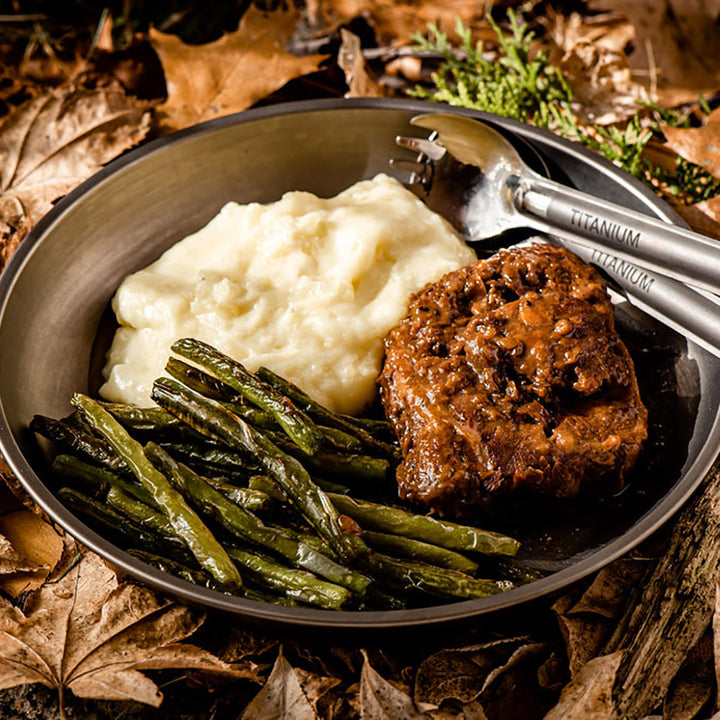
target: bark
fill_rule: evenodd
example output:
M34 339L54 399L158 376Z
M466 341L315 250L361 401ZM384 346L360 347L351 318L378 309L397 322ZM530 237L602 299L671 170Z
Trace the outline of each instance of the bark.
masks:
M661 706L670 686L690 652L710 626L713 614L720 561L720 463L716 463L687 507L682 511L673 528L668 544L648 580L640 590L636 599L632 599L603 651L603 657L623 655L616 674L605 682L613 682L613 710L598 712L597 717L632 720L646 717ZM588 694L596 692L597 677L589 672L584 689L573 682L573 693L565 693L561 702L563 718L589 717L574 698L586 698Z

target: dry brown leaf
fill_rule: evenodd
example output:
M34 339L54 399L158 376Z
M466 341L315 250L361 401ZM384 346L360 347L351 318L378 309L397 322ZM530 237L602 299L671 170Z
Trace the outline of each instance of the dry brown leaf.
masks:
M560 56L555 61L572 87L575 100L574 110L585 123L608 124L624 120L636 112L638 100L648 98L645 88L633 80L624 48L634 39L634 29L627 19L615 14L598 15L588 19L577 13L572 13L568 16L556 15L551 18L549 30Z
M697 128L679 128L667 126L661 126L662 131L666 138L665 146L685 159L702 167L716 178L720 178L720 109L716 109L708 116L704 125Z
M242 713L240 720L318 720L318 716L313 705L304 692L300 679L291 665L285 658L281 649L268 679L263 687Z
M466 705L491 698L496 703L502 700L504 679L544 651L547 645L530 642L524 637L502 639L467 647L445 649L432 654L421 663L416 674L414 698L419 705L427 704L440 706L448 700ZM537 669L532 671L537 676Z
M643 577L647 563L639 559L621 558L600 571L589 586L578 599L573 593L561 597L553 605L565 643L571 677L576 677L585 664L600 653L617 620L626 609L631 588Z
M720 14L720 0L591 0L587 7L592 11L617 11L627 16L635 27L634 51L628 57L636 81L643 82L656 98L660 105L670 107L697 99L699 94L715 92L720 84L720 55L717 51L717 19Z
M411 42L413 33L427 34L428 23L434 23L453 38L457 19L473 30L473 39L496 41L495 33L485 20L486 14L494 4L493 0L481 2L474 0L448 0L441 2L434 0L420 0L400 2L389 0L319 0L312 4L309 22L314 27L323 29L317 32L333 31L342 25L358 18L364 19L373 28L378 46L402 46Z
M244 14L237 30L205 45L187 45L176 36L151 29L149 39L160 59L165 73L168 98L159 108L161 125L166 130L175 130L231 113L244 110L293 79L314 72L327 56L317 54L298 57L287 51L286 46L297 24L297 14L291 11L278 10L270 14L264 13L253 5Z
M679 208L679 211L684 220L696 231L708 236L720 240L720 195L708 200L689 206Z
M255 679L251 672L235 669L200 648L179 642L193 633L203 622L203 615L177 603L164 600L147 588L129 582L119 583L116 575L97 555L87 553L57 582L44 584L29 600L24 611L6 602L0 606L0 689L28 683L39 683L58 690L66 688L81 697L114 700L134 700L155 706L161 703L162 695L155 683L141 673L140 669L189 668Z
M295 673L299 681L303 691L313 707L317 712L318 706L318 702L331 690L339 685L341 681L337 678L320 675L305 670L301 668L295 668Z
M360 37L342 27L341 32L341 43L338 53L337 61L339 66L343 71L349 89L345 94L345 98L364 97L380 97L383 93L367 68L362 53Z
M575 46L562 59L559 65L573 90L574 98L574 108L583 122L603 125L620 122L637 113L638 100L647 99L647 95L643 87L633 82L626 56L622 53L605 49L592 43L582 43Z
M33 98L13 111L0 127L0 222L17 229L24 223L34 223L49 210L53 202L74 188L112 159L144 138L149 128L150 116L147 105L116 91L108 90L85 91L69 88Z
M639 559L621 558L602 569L595 577L591 584L569 611L570 614L585 613L594 613L612 619L619 618L626 609L629 592L642 577L647 569L647 562Z
M545 715L544 720L568 720L568 718L581 718L585 720L618 720L612 698L612 690L618 668L622 659L623 651L596 658L587 663L573 680L563 689L558 703Z
M575 678L585 665L600 652L612 629L612 625L604 618L595 614L582 613L574 614L570 613L573 603L572 599L563 596L552 606L558 616L558 623L565 643L571 677Z
M430 720L430 716L419 710L411 697L385 679L372 667L366 654L364 652L364 662L361 674L361 679L359 693L361 720Z
M0 589L12 598L36 588L44 581L61 560L65 547L65 537L42 518L21 504L8 487L0 481Z
M635 29L627 18L617 13L596 14L585 16L577 12L572 12L567 15L549 12L549 23L548 29L555 43L563 53L571 52L577 45L592 44L601 49L617 53L623 52L635 37Z

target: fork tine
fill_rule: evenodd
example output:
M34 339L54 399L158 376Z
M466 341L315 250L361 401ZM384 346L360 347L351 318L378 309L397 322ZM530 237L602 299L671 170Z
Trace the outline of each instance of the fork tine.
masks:
M446 152L446 149L432 141L428 139L399 135L395 139L396 145L422 154L432 161L436 161L442 158Z
M428 166L426 162L419 161L417 162L410 161L394 158L390 158L389 161L390 166L396 169L407 172L414 175L423 176L428 172Z

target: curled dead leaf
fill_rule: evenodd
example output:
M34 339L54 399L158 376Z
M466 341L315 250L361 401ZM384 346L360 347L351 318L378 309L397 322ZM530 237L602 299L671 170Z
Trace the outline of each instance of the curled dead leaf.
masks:
M120 583L115 573L96 555L86 552L72 568L55 582L45 584L28 599L24 612L6 601L0 607L0 689L28 683L39 683L58 690L69 689L80 697L114 700L134 700L155 706L162 702L162 694L154 682L141 673L141 669L188 668L254 679L254 673L228 665L203 649L182 642L204 622L202 614L178 603L162 599L147 588L130 582Z
M631 22L621 14L613 12L593 14L589 16L585 16L578 12L572 12L567 15L550 11L549 16L549 31L555 43L564 54L570 52L579 45L592 44L600 49L607 50L617 53L623 52L635 38L635 30Z
M596 576L577 602L570 608L569 613L591 613L600 615L609 619L619 618L625 610L629 594L643 576L651 563L645 560L630 558L621 558L602 569Z
M20 502L10 488L0 482L0 590L14 598L38 587L56 567L63 557L68 539L58 530L40 515L33 512Z
M373 668L366 654L364 653L364 660L359 691L360 710L361 720L430 720L430 716L424 712L420 711L411 697L384 678Z
M720 56L717 52L717 18L720 13L720 2L716 0L591 0L587 7L592 11L611 11L621 13L632 22L635 32L634 50L628 57L634 77L644 83L651 95L661 106L670 107L696 100L699 94L715 92L720 82Z
M430 703L439 706L448 699L466 703L476 700L488 685L507 664L516 651L528 643L526 638L505 638L467 647L444 649L429 656L418 667L415 686L415 698L417 702Z
M284 656L281 648L270 675L264 686L248 705L242 714L240 720L319 720L316 710L304 690L300 678L292 666Z
M341 32L341 43L338 53L338 65L344 72L348 89L344 97L381 97L382 93L377 83L368 70L363 57L361 44L358 36L342 27Z
M646 99L646 92L641 86L633 82L625 54L602 48L592 43L580 43L564 56L560 63L560 67L573 90L575 103L574 108L583 122L604 125L619 122L632 116L637 112L639 100Z
M582 718L586 720L618 720L612 697L612 689L623 654L622 650L611 654L595 658L586 664L577 675L563 690L557 704L545 716L544 720L566 720L570 718Z
M326 55L315 54L299 57L287 51L286 46L296 27L298 16L294 11L277 10L268 15L253 5L244 13L237 30L205 45L188 45L176 36L151 29L149 39L160 59L165 73L168 99L159 107L160 123L165 132L175 130L217 117L244 110L293 79L316 71Z
M701 712L713 696L715 688L715 675L713 665L714 650L713 633L709 628L696 644L692 647L678 673L671 683L663 703L663 717L675 720L694 720L702 717Z
M0 127L0 222L5 230L5 248L12 242L12 234L35 222L51 208L53 202L74 188L112 159L144 138L149 129L150 117L148 106L120 92L106 89L86 91L70 87L32 98L9 114Z

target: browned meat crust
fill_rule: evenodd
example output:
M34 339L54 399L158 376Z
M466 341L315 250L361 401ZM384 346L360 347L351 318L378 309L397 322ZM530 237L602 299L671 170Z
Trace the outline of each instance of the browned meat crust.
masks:
M647 433L647 412L641 400L630 355L614 328L614 311L602 280L595 270L565 249L540 244L501 251L492 257L450 273L411 298L407 316L385 339L386 356L379 382L381 398L389 420L400 440L404 458L397 473L400 496L444 514L466 515L512 503L519 497L540 495L569 498L588 490L615 490L622 486L623 477L635 462Z

